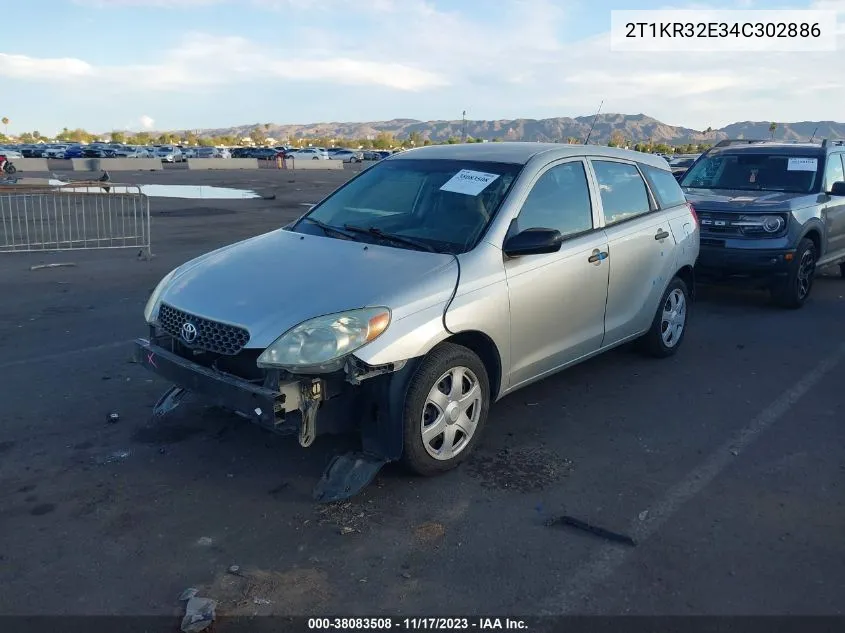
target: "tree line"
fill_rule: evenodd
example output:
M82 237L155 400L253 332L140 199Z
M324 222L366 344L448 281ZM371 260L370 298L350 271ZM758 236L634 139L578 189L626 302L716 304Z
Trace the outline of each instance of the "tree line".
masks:
M105 139L110 143L145 146L150 144L200 146L214 147L219 146L233 147L247 145L266 145L268 140L269 123L262 126L257 126L245 137L230 135L203 136L190 131L155 134L147 132L130 133L121 131L114 131L105 135L91 133L81 128L71 129L65 128L53 138L47 137L38 131L26 132L14 137L0 132L0 143L18 142L24 144L33 144L42 142L89 143ZM327 136L289 139L287 144L295 146L321 146L326 147L342 144L361 149L392 149L401 147L407 149L435 144L480 143L484 139L468 137L464 139L454 136L442 141L433 141L424 137L418 132L411 132L407 137L397 138L392 134L383 132L372 138L354 139L340 139ZM656 143L652 140L640 141L625 138L621 131L613 131L608 145L612 147L627 147L637 151L653 153L701 153L713 145L708 143L673 145L664 142ZM580 140L573 136L559 142L579 144ZM492 138L491 142L502 142L501 138ZM8 126L8 118L1 121Z

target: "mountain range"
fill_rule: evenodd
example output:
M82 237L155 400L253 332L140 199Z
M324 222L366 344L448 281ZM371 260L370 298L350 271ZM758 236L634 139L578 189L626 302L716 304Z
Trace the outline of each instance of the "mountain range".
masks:
M664 123L644 114L618 114L608 113L597 116L561 117L542 119L480 120L445 120L423 121L411 119L398 119L370 122L332 122L305 124L287 124L261 123L223 128L198 130L200 136L225 136L246 137L257 128L264 135L279 140L301 138L374 139L380 134L389 134L400 140L416 132L423 140L444 141L450 138L461 138L465 130L467 137L488 140L517 141L566 142L570 139L584 140L595 122L590 138L591 143L607 143L616 132L629 142L648 141L671 144L711 143L727 138L771 138L770 121L746 121L734 123L718 129L698 130ZM774 135L775 140L809 140L815 133L815 138L845 138L845 123L830 121L778 122Z

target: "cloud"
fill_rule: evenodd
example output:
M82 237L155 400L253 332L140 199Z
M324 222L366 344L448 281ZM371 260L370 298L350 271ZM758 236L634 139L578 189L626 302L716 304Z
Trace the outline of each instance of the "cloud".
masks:
M448 80L439 74L392 61L376 61L334 54L328 50L311 50L310 56L296 55L258 45L242 37L219 37L202 34L192 34L181 45L162 54L162 62L154 64L115 66L96 66L79 59L42 59L18 55L0 54L0 77L53 81L89 79L100 85L115 85L131 90L180 92L189 89L211 88L240 82L267 81L282 79L318 82L330 82L348 85L379 86L405 91L419 91L448 85Z
M745 119L790 120L837 117L837 104L845 100L845 82L831 68L832 53L623 53L611 51L609 33L581 37L570 23L572 3L556 0L501 0L480 11L469 10L470 4L452 3L461 9L447 9L445 3L428 0L373 0L351 3L346 0L248 0L254 8L294 10L314 18L307 27L292 19L284 37L273 43L254 41L234 30L228 37L196 33L174 40L179 44L159 52L155 63L114 65L92 59L53 59L0 54L0 77L49 82L73 80L94 95L106 90L122 93L129 107L131 95L222 93L240 84L283 87L286 92L302 90L290 82L380 88L372 104L375 119L391 107L397 116L439 117L445 111L467 110L469 118L501 118L527 116L566 116L591 113L602 99L607 112L644 112L667 122L702 128ZM78 3L133 6L183 7L245 0L74 0ZM845 18L845 0L816 0L809 8L840 11L840 26ZM334 109L334 120L346 120L348 108L342 98L321 107L322 113ZM324 25L355 17L355 30L334 31ZM312 109L305 102L292 105L287 114L298 119ZM357 112L363 111L369 95L363 91ZM335 20L321 20L328 10ZM237 118L252 118L245 109ZM166 114L156 111L161 126ZM818 95L808 95L809 85Z
M151 117L147 115L142 115L139 119L140 126L144 130L152 130L155 124L155 120Z

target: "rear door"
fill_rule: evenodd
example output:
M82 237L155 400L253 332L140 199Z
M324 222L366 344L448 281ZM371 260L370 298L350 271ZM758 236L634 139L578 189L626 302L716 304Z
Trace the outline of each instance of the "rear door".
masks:
M822 256L826 258L830 257L834 259L841 255L845 254L845 197L828 195L824 205L822 219L825 224L827 239L826 251ZM835 153L830 155L825 169L824 186L824 191L829 193L834 182L845 181L845 166L843 166L843 153Z
M667 213L659 209L636 163L603 157L591 159L590 163L600 194L601 209L609 248L609 280L603 346L610 346L648 330L661 297L674 272L676 242L671 229Z

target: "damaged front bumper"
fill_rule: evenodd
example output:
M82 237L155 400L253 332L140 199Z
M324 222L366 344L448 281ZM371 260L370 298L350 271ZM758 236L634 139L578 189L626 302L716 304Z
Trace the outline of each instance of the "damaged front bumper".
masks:
M283 381L277 380L274 387L270 386L271 375L261 384L213 369L191 361L147 339L137 339L134 345L134 359L141 365L175 385L156 405L156 413L162 415L176 407L181 399L181 394L176 389L199 395L208 402L237 413L271 430L282 432L296 430L301 420L291 420L288 414L299 413L312 407L308 403L327 394L327 390L321 379ZM308 443L313 442L313 436Z
M177 353L170 337L157 338L153 332L150 339L137 339L134 344L134 358L136 362L173 384L154 407L156 415L163 415L175 408L186 393L195 394L205 401L236 413L269 430L284 434L298 434L301 446L311 446L318 434L360 431L361 451L335 458L326 470L314 496L321 501L339 500L354 495L370 482L385 463L400 459L403 447L402 413L409 380L418 363L413 361L372 368L351 357L342 372L324 376L298 376L275 370L266 370L261 378L247 379L191 360Z

